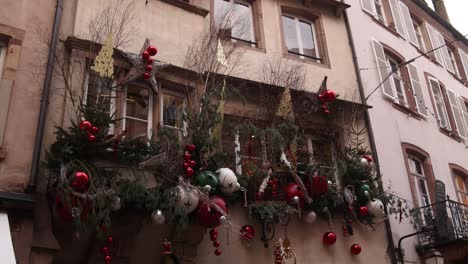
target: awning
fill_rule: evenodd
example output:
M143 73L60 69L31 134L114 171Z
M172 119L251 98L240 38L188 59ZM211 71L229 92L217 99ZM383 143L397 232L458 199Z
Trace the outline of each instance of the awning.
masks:
M12 243L12 240L10 231L10 227L7 213L3 211L0 211L0 250L1 262L5 264L14 264L18 263L16 261Z

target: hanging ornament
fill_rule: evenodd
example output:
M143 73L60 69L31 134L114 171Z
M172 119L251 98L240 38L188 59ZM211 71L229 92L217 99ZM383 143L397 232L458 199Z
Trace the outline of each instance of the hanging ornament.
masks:
M184 160L188 162L191 160L191 156L190 153L186 152L184 154Z
M142 59L144 60L148 60L150 57L150 55L148 51L144 51L142 54Z
M363 155L362 157L366 159L368 162L368 163L372 163L373 161L373 160L372 156L368 155Z
M151 72L153 68L154 67L150 64L148 64L148 66L147 64L145 68L146 72Z
M222 252L218 247L214 252L216 256L220 256Z
M209 171L204 171L202 172L201 172L196 175L194 183L198 186L203 186L203 187L207 186L207 185L211 187L211 191L213 191L217 188L218 184L218 180L215 174Z
M210 230L210 240L214 242L217 241L218 230L215 228L214 228Z
M153 211L151 217L153 224L155 224L159 225L164 224L166 219L161 210L158 209L158 210Z
M244 225L240 230L240 235L243 240L250 240L254 238L255 234L255 230L253 226L249 225Z
M146 71L143 75L143 78L146 80L150 78L151 76L151 74L147 72Z
M367 168L368 168L370 164L369 163L367 159L363 158L361 158L360 161L362 167Z
M83 192L87 190L89 186L89 177L86 173L81 171L78 171L74 173L74 178L71 184L73 188L74 189L79 192Z
M192 177L194 173L194 172L193 168L189 167L185 169L186 175L188 177Z
M281 247L280 243L277 243L275 247L274 254L274 260L275 258L274 263L277 264L281 264L283 263L283 259Z
M343 236L349 236L353 235L353 231L352 227L349 222L345 220L343 226Z
M353 244L350 249L352 255L357 255L361 253L362 249L360 245L358 244Z
M325 245L329 245L329 246L334 244L335 243L337 238L335 233L333 232L326 232L323 236L323 242Z
M368 215L369 214L368 207L366 206L361 206L359 209L359 213L360 217L364 217Z
M95 134L97 134L99 130L96 126L93 126L92 128L91 126L90 133Z
M220 243L218 241L214 241L213 243L213 247L218 248L220 247Z
M193 144L188 144L186 147L187 151L192 152L194 152L196 148L197 147Z
M158 51L156 47L152 45L151 45L149 46L148 46L147 50L150 56L154 56L156 55Z
M303 216L303 220L307 223L312 224L316 221L317 217L316 213L313 211L309 211L311 212L308 212Z
M105 255L109 254L110 250L109 251L109 247L105 246L101 248L101 253Z
M180 209L187 214L191 213L192 212L198 207L199 201L199 197L192 191L178 186L178 196L175 201L174 206L176 209Z
M292 183L288 184L285 191L286 193L286 201L290 204L292 205L301 207L304 206L305 201L304 198L304 193L299 185L295 183Z
M109 255L108 255L104 257L104 260L106 264L107 264L111 263L112 259L113 258Z
M185 170L189 168L190 166L191 168L190 162L184 162L183 166Z
M363 184L361 188L363 191L370 191L370 186L367 184Z
M328 181L326 176L321 176L317 174L319 173L315 173L312 177L311 182L307 182L306 187L308 189L308 193L315 199L328 192Z
M238 183L237 178L235 174L231 169L227 168L221 168L216 172L218 175L218 179L221 189L221 191L225 194L231 194L236 191L239 190L240 185L238 185Z
M92 127L92 124L88 121L84 120L80 122L79 127L82 131L83 130L89 131Z
M367 191L364 191L364 195L367 197L371 196L369 195L371 194Z
M227 209L225 200L219 196L210 197L211 206L206 203L202 204L199 207L197 212L198 218L199 223L204 226L211 228L216 227L220 225L220 217L227 213ZM222 212L218 211L221 210Z
M120 210L121 206L121 200L118 196L114 196L111 204L111 209L112 211L116 211Z
M109 236L107 239L107 243L108 245L112 245L113 243L113 237Z
M196 166L197 162L196 164L196 161L192 160L189 162L190 167L192 167L192 168Z
M95 142L96 140L96 136L92 134L88 134L88 141L91 142Z
M154 61L152 58L148 58L146 61L147 65L152 65Z
M367 207L370 214L372 216L376 218L381 218L385 216L385 213L384 206L381 200L377 199L373 199L367 203Z

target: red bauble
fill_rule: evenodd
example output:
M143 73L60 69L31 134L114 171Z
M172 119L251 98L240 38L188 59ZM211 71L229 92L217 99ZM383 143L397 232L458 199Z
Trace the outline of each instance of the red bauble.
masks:
M196 162L193 160L191 160L190 163L190 167L195 167L196 166Z
M142 59L144 60L148 60L150 57L150 55L148 51L144 51L142 54Z
M145 80L150 78L151 76L151 74L147 72L146 71L143 75L143 77Z
M156 55L158 51L156 47L152 45L151 45L149 46L148 46L147 50L150 56L154 56Z
M218 234L218 230L216 228L212 228L214 229L211 229L209 233L211 237L212 236L216 236Z
M184 157L185 161L190 161L191 160L191 156L187 151L185 154L184 152Z
M93 134L97 134L99 130L96 126L93 126L90 130L91 133Z
M151 72L153 68L151 64L148 64L148 66L147 64L145 68L147 72Z
M326 232L323 236L323 243L327 245L333 245L336 241L337 238L335 233L331 232Z
M219 248L220 247L220 243L218 241L214 241L213 244L213 245L215 248Z
M189 152L191 152L195 151L196 147L194 144L188 144L186 148Z
M222 253L220 249L219 248L214 251L214 252L216 256L222 255L220 254Z
M113 237L109 237L107 238L107 242L110 246L111 245L113 244Z
M244 225L240 230L240 234L242 239L247 240L252 240L255 235L255 230L253 226L249 225Z
M107 246L103 246L105 247L102 247L101 252L102 253L105 255L109 254L110 251L108 247Z
M88 121L84 120L80 122L79 127L80 129L89 130L92 128L92 124Z
M361 206L359 209L359 214L362 218L363 217L367 216L369 212L368 211L368 207L366 206Z
M88 134L88 141L91 142L95 142L96 140L96 136L92 134Z
M351 253L351 254L356 255L360 254L362 250L361 246L358 244L353 244L350 249Z
M188 169L190 167L190 163L189 162L185 162L183 165L184 169Z
M289 183L291 184L288 184L285 191L286 193L286 202L294 206L297 206L297 204L295 200L296 198L294 197L298 197L299 199L299 204L302 208L303 207L305 202L304 197L304 193L300 186L298 184L294 183Z
M151 58L148 58L146 62L148 66L149 65L153 65L151 64L155 61Z
M331 102L335 100L337 96L335 92L331 90L326 90L325 93L325 98L327 102Z
M214 242L217 241L217 235L212 235L211 237L210 235L210 240Z
M106 264L111 263L112 259L113 258L109 255L105 256L104 260Z
M373 159L370 155L363 155L364 160L365 158L370 164L373 160Z
M191 167L187 167L189 168L186 168L186 174L188 177L192 177L194 173L194 171Z
M320 94L319 93L318 98L322 103L325 102L326 99L324 98L326 98L324 94Z
M86 190L89 186L89 177L85 172L79 171L75 173L74 178L71 184L73 188L74 189L81 192Z
M220 225L220 218L223 214L217 210L216 210L214 206L209 206L209 204L205 203L201 203L198 209L197 214L199 223L204 226L210 228L216 227ZM222 211L226 214L227 212L226 202L225 201L222 197L218 196L213 196L210 198L210 202L217 206Z

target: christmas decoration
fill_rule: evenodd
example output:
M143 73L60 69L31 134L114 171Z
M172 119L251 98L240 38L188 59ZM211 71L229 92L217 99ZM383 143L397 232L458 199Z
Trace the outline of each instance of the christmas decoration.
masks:
M151 219L154 225L155 224L160 225L165 223L166 219L161 210L157 209L159 210L155 210L151 215Z
M210 186L212 191L213 191L217 188L218 184L218 180L215 174L209 171L203 171L205 172L201 172L196 175L194 183L199 186Z
M211 196L210 199L210 204L205 203L201 204L197 212L198 216L198 220L200 224L204 226L209 228L216 227L220 225L220 218L222 215L227 213L227 209L225 200L219 196Z
M152 65L150 64L149 64L145 67L146 71L147 73L148 71L148 73L152 71L153 69Z
M112 201L111 207L112 211L116 211L120 210L121 206L121 201L119 197L117 196L115 196Z
M107 239L107 243L108 245L112 245L113 243L113 237L109 236Z
M315 212L313 211L309 211L311 212L307 212L303 217L303 220L308 223L311 224L315 222L317 218L317 216Z
M250 240L254 238L255 234L255 230L253 226L249 225L244 225L240 230L240 235L242 239L246 240Z
M276 115L286 120L294 120L294 114L292 106L290 90L289 87L286 87L283 92L279 105L277 109Z
M189 152L194 152L196 148L197 147L193 144L188 144L186 148Z
M99 130L96 126L94 126L90 129L90 133L95 134L97 134Z
M240 186L237 181L237 178L235 174L231 169L227 168L220 168L216 173L218 174L218 178L221 189L222 192L226 194L230 194L234 192L235 191L239 190Z
M282 254L281 245L278 243L277 243L274 250L274 260L275 258L274 263L277 264L282 264L283 262L283 258Z
M88 188L89 184L89 177L86 173L81 171L77 171L74 176L74 178L72 182L72 187L77 191L82 192L86 190Z
M95 142L96 140L96 136L91 134L89 134L88 137L88 141L91 142Z
M363 158L367 160L369 162L367 163L372 163L373 162L373 158L369 155L363 155Z
M143 77L145 80L150 78L151 76L151 74L147 72L146 71L143 75Z
M79 128L83 130L89 131L92 127L92 125L89 121L83 120L85 121L81 121L79 125Z
M360 161L362 166L365 168L369 167L369 165L370 165L368 160L365 158L361 158Z
M96 57L92 66L91 65L91 70L92 70L98 73L100 77L107 78L111 78L113 77L114 67L113 55L114 47L112 34L109 34L104 44Z
M362 249L360 245L358 244L353 244L350 249L352 255L357 255L361 253Z
M149 55L151 56L155 56L156 55L158 51L156 47L151 45L149 46L148 46L147 50Z
M144 51L142 54L142 59L144 60L148 60L150 57L150 55L148 51Z
M353 230L351 224L347 221L345 219L343 226L343 236L349 236L353 235Z
M325 245L329 245L329 246L334 244L336 241L336 234L332 232L326 232L323 236L323 242Z
M328 181L326 176L321 176L316 173L312 178L312 182L308 184L307 185L308 191L314 199L315 199L328 192Z
M104 260L106 264L111 263L112 259L113 258L109 255L105 256Z
M191 156L187 151L185 154L184 152L184 157L185 161L190 161L191 160Z
M187 169L186 167L185 173L186 171L186 176L188 177L192 177L194 173L194 172L193 168L189 167Z
M381 200L374 198L376 199L373 199L367 203L367 207L370 214L371 215L374 217L379 219L385 216L384 206Z
M220 256L222 252L220 249L216 249L214 252L216 256Z
M101 248L101 253L105 255L109 254L110 250L109 251L109 247L105 246Z
M178 197L175 202L174 207L183 210L184 214L188 214L192 212L198 207L199 201L199 197L192 191L179 186L178 189Z
M298 184L294 183L290 183L286 188L285 193L286 191L286 200L290 205L302 207L304 206L304 194Z
M369 213L367 206L361 206L359 209L359 215L362 217L364 217L368 215Z

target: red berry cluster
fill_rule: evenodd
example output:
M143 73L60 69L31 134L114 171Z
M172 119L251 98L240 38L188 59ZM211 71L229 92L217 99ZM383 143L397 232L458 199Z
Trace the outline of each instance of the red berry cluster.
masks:
M153 59L150 57L156 55L158 51L156 47L151 45L142 53L142 59L147 62L145 63L147 64L145 68L146 71L143 76L145 80L146 79L149 79L151 76L151 72L153 68L152 63L153 65Z
M275 177L273 177L268 180L268 186L271 188L271 192L273 200L277 198L278 192L277 194L278 186L278 179Z
M214 228L210 230L210 238L212 242L213 240L213 246L216 248L214 252L216 256L222 255L220 254L222 253L221 250L218 248L220 247L220 243L217 240L218 230L215 228Z
M373 160L372 156L368 155L363 155L362 157L367 160L368 163L371 163Z
M284 263L283 262L283 257L281 253L280 245L278 245L275 247L274 254L275 258L275 262L273 263L278 264Z
M96 141L96 136L94 136L98 133L99 129L95 126L92 125L91 122L87 121L88 120L84 120L80 122L79 127L82 130L84 130L88 132L88 139L91 143L92 142Z
M196 162L193 160L191 160L191 153L195 151L196 147L194 144L188 144L186 147L186 151L184 154L184 159L185 161L183 165L187 177L192 177L195 171L194 170L195 165L196 167Z
M110 235L107 239L107 245L102 247L101 249L101 253L105 255L104 260L104 261L106 264L110 264L112 260L112 258L110 252L110 245L111 247L113 243L113 239Z
M337 96L335 92L331 90L326 90L319 94L318 97L319 100L322 104L322 109L326 114L330 114L330 112L327 105L328 102L331 102L335 100Z

